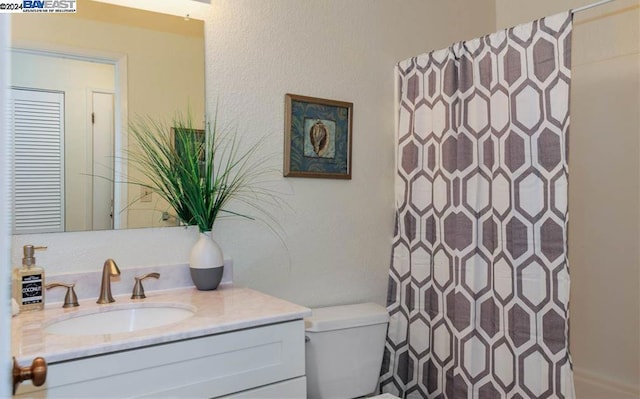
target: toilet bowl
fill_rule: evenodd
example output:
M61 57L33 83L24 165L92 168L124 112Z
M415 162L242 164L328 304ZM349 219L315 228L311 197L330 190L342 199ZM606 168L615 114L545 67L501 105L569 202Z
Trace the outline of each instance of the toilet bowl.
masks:
M312 316L305 318L306 338L306 361L307 399L349 399L370 394L375 391L380 372L389 317L385 307L372 303L338 306L312 309Z

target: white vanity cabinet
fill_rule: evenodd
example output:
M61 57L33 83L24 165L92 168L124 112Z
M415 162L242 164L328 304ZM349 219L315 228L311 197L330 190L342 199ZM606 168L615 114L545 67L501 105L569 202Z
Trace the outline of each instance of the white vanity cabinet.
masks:
M44 386L35 387L28 383L19 386L16 397L61 398L77 397L90 398L146 398L169 397L210 398L214 397L237 398L304 398L306 394L304 343L304 325L302 319L179 341L90 357L49 364L47 380Z
M18 385L16 398L32 397L39 398L249 398L297 399L306 397L305 358L305 331L303 318L311 313L309 309L247 288L228 287L206 292L188 288L151 293L142 301L132 301L129 297L118 298L114 304L98 305L94 299L81 301L79 307L66 309L56 305L43 311L23 313L12 319L12 351L20 366L29 365L34 358L41 356L49 363L47 377L44 386L34 387L29 381ZM48 332L48 327L60 320L132 307L137 308L179 306L193 310L193 315L187 319L156 327L127 332L96 334L94 328L89 332L56 333ZM105 327L110 324L105 316Z

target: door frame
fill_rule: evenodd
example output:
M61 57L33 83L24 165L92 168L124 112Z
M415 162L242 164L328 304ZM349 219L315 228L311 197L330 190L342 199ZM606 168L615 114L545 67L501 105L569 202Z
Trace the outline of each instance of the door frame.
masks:
M10 184L11 138L3 133L0 137L0 184L0 235L0 324L4 327L0 328L0 397L9 397L12 384L11 373L12 362L11 353L11 327L11 303L10 299L11 285L11 252L9 212ZM0 108L4 110L8 109L9 83L9 76L10 64L3 61L0 65ZM9 48L10 28L10 14L0 14L0 51L4 52ZM0 126L4 131L9 132L6 112L0 112Z
M88 124L87 131L91 131L91 137L87 144L87 151L91 151L91 161L87 160L87 170L91 170L93 176L91 182L91 200L92 206L87 219L91 220L92 230L96 230L95 225L95 186L96 182L95 161L95 125L91 119L86 120ZM115 122L115 92L96 88L88 88L86 93L87 99L87 104L91 105L86 109L93 114L95 110L95 103L94 98L96 94L110 95L113 101L112 115L114 116L114 124ZM115 229L114 228L116 212L115 207L115 188L116 184L114 182L111 192L110 201L111 199L111 230ZM112 153L117 157L113 159L114 165L123 158L119 158L115 151L115 124L111 134L111 141ZM111 178L115 181L116 175L114 170Z
M77 48L57 45L22 41L15 41L10 50L15 52L72 59L113 65L115 72L114 143L114 175L116 181L120 181L127 173L127 163L122 161L127 158L124 150L128 145L128 133L127 70L127 55L123 54L98 50ZM113 229L127 228L127 213L123 212L128 204L127 184L114 184L114 210Z

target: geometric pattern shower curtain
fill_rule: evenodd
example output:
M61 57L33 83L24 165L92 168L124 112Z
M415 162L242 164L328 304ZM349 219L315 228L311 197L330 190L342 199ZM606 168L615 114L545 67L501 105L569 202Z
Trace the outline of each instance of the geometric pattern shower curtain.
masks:
M396 190L396 226L389 279L388 306L391 317L380 381L381 391L408 398L574 398L572 367L568 350L568 319L569 279L567 257L567 164L569 117L570 53L572 18L567 12L406 60L398 65L400 96L398 163Z

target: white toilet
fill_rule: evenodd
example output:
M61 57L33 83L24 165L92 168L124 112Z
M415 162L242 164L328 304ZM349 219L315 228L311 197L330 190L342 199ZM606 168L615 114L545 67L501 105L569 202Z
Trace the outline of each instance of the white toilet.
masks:
M328 307L312 309L312 316L305 319L306 335L308 339L306 343L306 361L307 399L343 399L359 397L373 393L376 389L381 366L389 317L385 307L372 303Z

